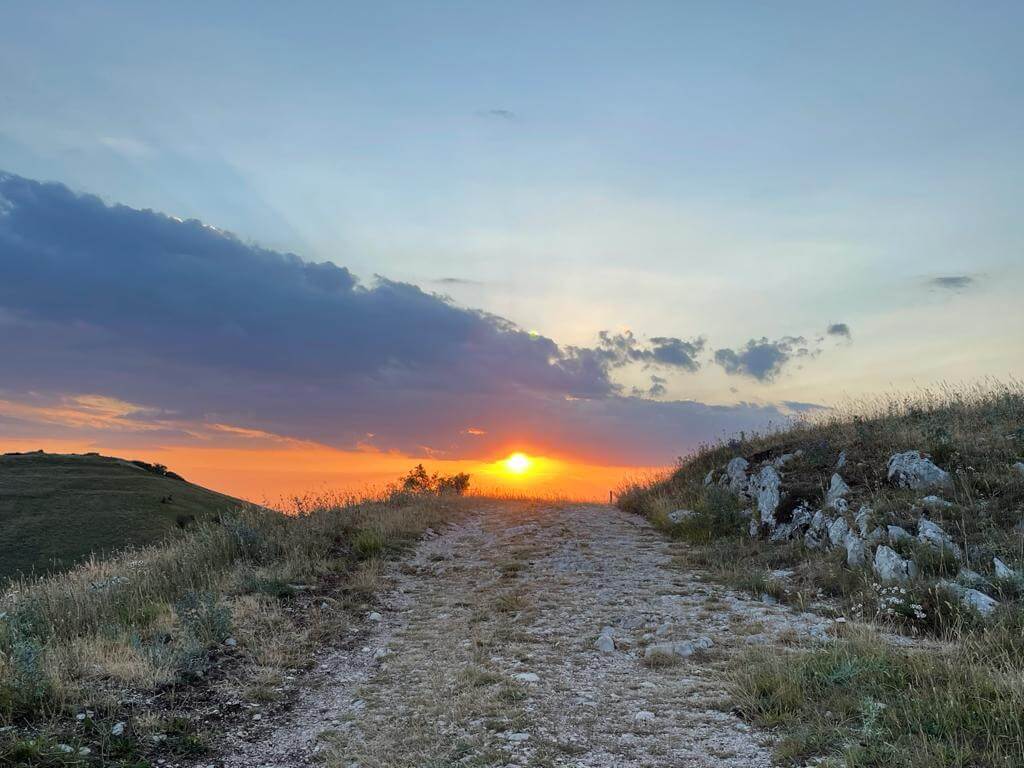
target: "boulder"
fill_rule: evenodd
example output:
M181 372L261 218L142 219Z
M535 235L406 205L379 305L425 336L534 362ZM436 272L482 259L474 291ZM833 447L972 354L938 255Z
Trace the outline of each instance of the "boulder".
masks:
M684 657L688 657L698 650L704 650L713 646L713 641L707 637L700 637L693 641L687 641L667 643L659 643L650 645L645 649L644 658L649 659L653 657L661 656L674 657L672 656Z
M937 466L933 462L918 451L908 451L903 453L893 454L888 463L888 479L897 486L921 490L941 489L952 490L953 484L951 475Z
M880 545L875 552L873 565L874 574L884 583L905 582L917 575L916 565L911 561L903 558L888 546Z
M850 491L849 487L838 473L834 473L831 478L830 486L826 494L825 505L840 512L845 511L847 504L845 497Z
M1017 574L1015 570L1006 565L1006 563L997 557L993 559L993 565L996 578L1003 579L1011 579L1016 578Z
M837 517L830 525L828 529L828 536L830 541L833 546L842 546L849 531L849 527L844 517Z
M706 487L712 484L714 475L714 470L710 470L705 477L703 483Z
M824 548L827 539L825 535L821 530L811 527L806 530L804 537L804 544L808 549L815 550Z
M595 647L601 652L605 654L612 653L615 649L615 644L613 634L613 628L609 626L605 626L595 642Z
M1024 477L1024 462L1019 461L1011 465L1011 470L1015 472L1019 476Z
M868 529L870 522L871 515L873 511L868 505L862 505L855 516L855 521L856 527L862 536L867 535Z
M913 536L902 527L894 525L888 525L887 528L888 539L891 545L900 542L913 540Z
M945 588L955 595L962 604L977 611L983 616L990 616L998 606L999 602L980 591L976 589L965 587L955 582L943 580L936 584L941 588Z
M847 554L847 565L852 568L862 567L865 562L866 550L864 542L855 532L849 530L844 540L844 544Z
M961 567L957 575L956 580L958 583L967 587L978 588L983 587L988 585L988 581L980 574L966 567Z
M775 515L780 499L781 478L773 467L766 465L751 483L751 489L755 494L761 523L770 529L774 529L776 522Z
M887 540L887 533L881 526L876 526L875 528L868 532L864 538L867 543L871 545L877 545Z
M937 524L926 518L922 518L918 526L918 540L940 550L945 549L950 549L959 558L961 555L959 547L955 544L950 536Z
M729 461L726 467L726 474L725 479L730 489L735 493L740 494L745 493L748 481L746 471L749 465L747 461L741 457L736 457Z
M803 528L811 525L814 518L810 510L805 503L801 503L793 512L791 522L795 528ZM815 514L820 514L820 510L819 512Z
M847 457L845 451L841 451L838 457L836 464L836 470L843 468L847 462Z

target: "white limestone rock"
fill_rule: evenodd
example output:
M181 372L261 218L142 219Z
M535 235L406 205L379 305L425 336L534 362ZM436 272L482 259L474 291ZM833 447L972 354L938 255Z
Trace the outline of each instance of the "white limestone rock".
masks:
M1017 577L1017 574L1015 570L1011 568L1003 561L999 557L993 558L993 565L996 578L1003 579L1012 579Z
M645 649L644 658L648 659L659 656L676 656L685 658L690 656L698 650L706 650L712 646L713 642L710 638L702 636L692 641L686 641L666 643L659 643L650 645Z
M959 547L955 544L950 536L936 523L926 518L922 518L918 525L918 540L940 550L945 549L950 549L958 559L961 555Z
M952 490L953 482L950 474L936 465L918 451L908 451L903 453L893 454L888 463L888 479L899 487L906 487L919 490L941 489Z
M860 567L864 565L866 557L866 550L864 542L855 532L849 531L846 535L844 542L847 554L847 565L852 568Z
M861 536L866 536L867 534L871 516L873 510L868 505L862 505L856 514L854 519L856 526L859 531Z
M891 544L896 544L903 541L909 541L913 540L913 536L902 527L895 525L888 525L887 528L888 539Z
M776 524L775 514L779 505L780 495L781 478L773 467L765 466L756 477L756 482L751 483L756 489L757 506L761 523L770 529L774 529Z
M823 549L827 540L826 536L821 529L816 529L812 526L805 531L804 538L804 544L808 549L815 550Z
M917 575L917 566L911 561L903 558L896 552L888 546L880 545L875 552L873 564L874 573L883 583L906 582Z
M604 654L609 654L615 651L615 645L612 627L606 626L602 630L595 643L595 648Z
M827 492L825 502L826 507L834 509L840 512L845 511L847 504L845 497L850 491L849 487L838 473L834 473L831 478L830 486Z
M938 582L938 586L945 588L957 596L963 605L978 611L984 617L989 617L999 605L998 601L976 589L965 587L955 582L943 580Z
M844 545L846 537L849 532L849 527L844 517L837 517L830 525L828 529L828 535L832 546L839 546Z
M726 475L724 479L727 481L728 486L734 493L741 494L745 493L747 488L748 480L746 473L749 463L741 457L736 457L729 461L726 467Z

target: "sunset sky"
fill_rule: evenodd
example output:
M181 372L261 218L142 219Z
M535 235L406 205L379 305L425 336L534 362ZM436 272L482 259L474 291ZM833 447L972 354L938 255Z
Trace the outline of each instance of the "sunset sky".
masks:
M261 501L314 489L382 486L421 460L430 470L472 472L475 485L603 498L623 477L666 466L697 444L891 389L1024 375L1024 3L822 3L554 2L195 3L183 2L3 3L0 19L0 450L99 451L165 463L195 482ZM503 460L516 451L533 458L525 472L511 472Z

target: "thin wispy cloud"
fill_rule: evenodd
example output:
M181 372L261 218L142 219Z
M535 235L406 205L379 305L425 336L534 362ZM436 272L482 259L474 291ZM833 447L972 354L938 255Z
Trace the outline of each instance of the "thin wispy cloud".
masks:
M511 122L518 119L518 115L514 112L510 110L501 108L495 108L477 111L477 115L484 118L492 119Z
M972 276L968 275L951 275L949 276L940 276L932 278L928 281L928 285L933 288L956 292L964 291L972 286L976 283L976 279Z

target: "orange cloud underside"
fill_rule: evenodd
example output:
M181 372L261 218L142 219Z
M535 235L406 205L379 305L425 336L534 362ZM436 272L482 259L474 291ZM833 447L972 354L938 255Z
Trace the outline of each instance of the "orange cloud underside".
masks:
M215 446L154 446L150 448L118 448L116 444L63 440L26 439L0 442L0 451L25 451L43 448L49 452L80 453L91 451L164 464L190 481L231 495L257 502L275 504L288 498L326 490L353 492L382 489L402 476L417 463L423 463L428 471L446 474L466 472L472 476L471 488L479 492L512 492L586 500L607 501L609 493L627 479L656 472L658 468L591 465L529 454L529 447L517 447L529 455L529 469L519 474L507 471L506 458L517 449L511 449L493 461L424 459L395 453L366 450L343 451L308 443L288 443L278 446L246 448Z

